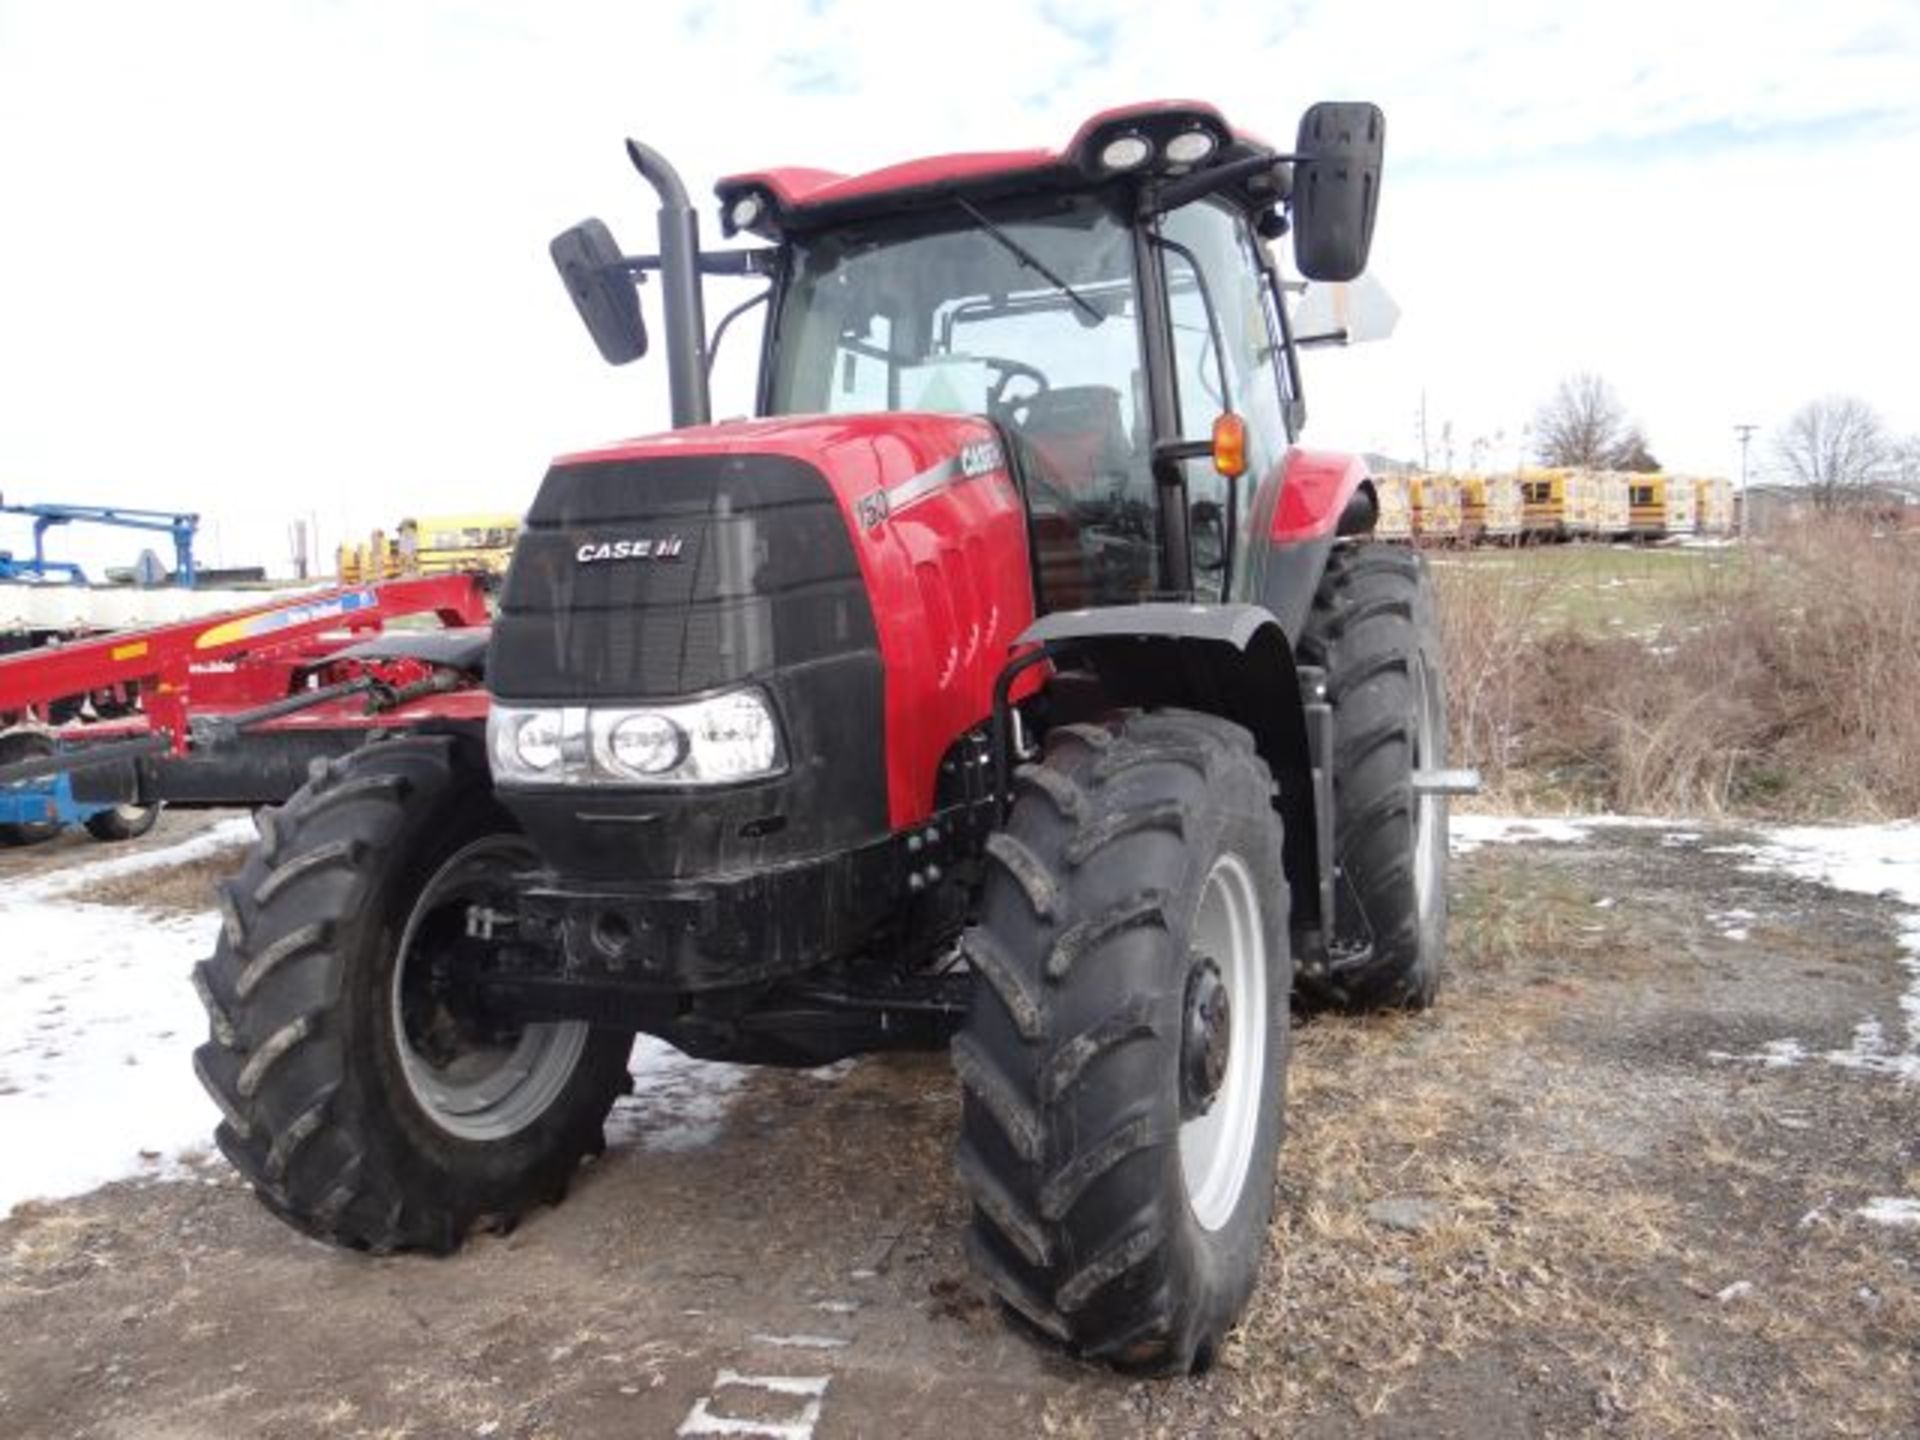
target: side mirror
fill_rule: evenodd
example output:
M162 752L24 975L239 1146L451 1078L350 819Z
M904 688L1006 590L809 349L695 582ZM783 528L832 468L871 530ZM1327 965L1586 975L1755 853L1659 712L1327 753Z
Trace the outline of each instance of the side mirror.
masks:
M1366 268L1376 213L1384 147L1384 115L1378 106L1364 102L1321 102L1310 107L1301 119L1296 150L1304 158L1296 164L1292 201L1295 258L1298 271L1309 280L1343 282L1357 278Z
M550 255L575 306L604 359L612 365L626 364L645 355L649 343L634 279L625 268L624 258L608 227L598 219L588 219L565 231L550 243Z

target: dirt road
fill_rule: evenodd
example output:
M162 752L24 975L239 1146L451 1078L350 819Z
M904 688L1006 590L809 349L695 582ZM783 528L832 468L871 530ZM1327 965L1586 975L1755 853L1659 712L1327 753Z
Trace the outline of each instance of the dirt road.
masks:
M1211 1374L1186 1382L1135 1383L1057 1356L1009 1329L968 1274L958 1246L965 1213L949 1166L958 1095L940 1058L868 1061L824 1074L733 1072L725 1095L699 1095L693 1070L669 1065L617 1113L613 1144L561 1206L445 1261L336 1254L283 1229L215 1162L185 1181L114 1185L73 1200L21 1205L0 1232L0 1432L8 1436L873 1436L1811 1434L1914 1435L1920 1424L1920 1103L1901 906L1752 867L1745 836L1643 826L1477 848L1457 860L1453 975L1442 1008L1427 1017L1299 1025L1278 1218L1256 1307Z

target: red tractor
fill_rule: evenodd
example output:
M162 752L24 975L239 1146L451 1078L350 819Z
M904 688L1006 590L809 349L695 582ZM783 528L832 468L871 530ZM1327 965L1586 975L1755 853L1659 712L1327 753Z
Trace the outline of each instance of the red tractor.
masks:
M1265 1242L1282 1131L1291 999L1354 1009L1428 1006L1440 981L1446 924L1446 727L1432 604L1418 556L1370 540L1374 490L1358 459L1296 447L1304 409L1283 279L1266 243L1287 233L1309 281L1348 281L1365 267L1380 179L1383 118L1370 104L1317 104L1281 153L1199 103L1163 102L1098 113L1061 148L931 157L856 176L793 168L734 175L717 186L722 230L748 247L705 251L680 178L656 151L627 146L661 203L659 254L626 257L597 220L559 236L552 256L605 359L625 363L648 348L637 285L659 277L675 429L562 458L547 472L513 556L485 660L485 726L469 705L325 765L278 811L225 897L219 946L195 976L213 1022L196 1064L224 1114L218 1143L271 1209L305 1232L364 1250L453 1249L471 1227L559 1198L623 1087L636 1031L709 1059L808 1066L876 1049L949 1047L964 1095L957 1170L973 1201L970 1254L1007 1307L1077 1351L1152 1372L1204 1366L1249 1299ZM756 419L710 424L703 274L767 280Z

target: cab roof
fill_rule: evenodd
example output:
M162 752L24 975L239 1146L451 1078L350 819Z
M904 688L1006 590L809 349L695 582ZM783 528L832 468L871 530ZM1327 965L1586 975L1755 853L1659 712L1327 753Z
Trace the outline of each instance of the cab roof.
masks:
M855 175L808 167L777 167L731 175L716 184L724 234L746 231L773 239L782 231L810 228L909 209L958 195L977 198L1086 189L1123 180L1183 173L1269 149L1258 137L1232 127L1213 105L1193 100L1156 100L1111 108L1089 117L1063 147L946 154L913 159ZM1110 166L1105 157L1114 143L1132 137L1147 143L1146 159L1127 166ZM1175 157L1205 151L1190 162ZM1272 205L1275 195L1258 203Z

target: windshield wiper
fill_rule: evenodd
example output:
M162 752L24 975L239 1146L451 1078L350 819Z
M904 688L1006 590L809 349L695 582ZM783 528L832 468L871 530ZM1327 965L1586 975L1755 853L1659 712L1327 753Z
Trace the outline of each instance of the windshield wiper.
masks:
M1088 316L1094 326L1101 323L1108 317L1025 247L1011 237L964 197L954 196L955 203L985 231L1026 267L1040 274Z

